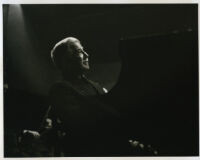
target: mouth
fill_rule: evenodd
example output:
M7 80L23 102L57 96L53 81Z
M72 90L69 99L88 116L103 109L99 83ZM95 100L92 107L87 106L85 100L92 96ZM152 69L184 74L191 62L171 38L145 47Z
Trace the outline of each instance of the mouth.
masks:
M89 61L88 59L84 60L83 59L83 64L88 65Z
M84 65L88 65L88 61L84 61L83 63Z
M89 69L89 60L87 59L83 60L82 63L83 67L87 70Z

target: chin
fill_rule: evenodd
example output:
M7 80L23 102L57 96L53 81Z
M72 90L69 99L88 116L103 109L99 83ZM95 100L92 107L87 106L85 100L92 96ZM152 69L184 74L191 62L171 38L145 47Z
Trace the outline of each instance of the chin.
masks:
M89 64L82 64L82 69L87 71L88 70L90 69Z
M83 69L87 71L88 70L90 69L89 64L88 66L84 66Z

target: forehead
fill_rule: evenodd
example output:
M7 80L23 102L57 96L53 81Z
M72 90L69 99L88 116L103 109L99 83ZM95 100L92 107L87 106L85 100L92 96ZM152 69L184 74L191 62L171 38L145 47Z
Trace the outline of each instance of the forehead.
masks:
M74 41L70 43L68 44L70 45L68 45L70 49L82 49L83 47L79 41Z

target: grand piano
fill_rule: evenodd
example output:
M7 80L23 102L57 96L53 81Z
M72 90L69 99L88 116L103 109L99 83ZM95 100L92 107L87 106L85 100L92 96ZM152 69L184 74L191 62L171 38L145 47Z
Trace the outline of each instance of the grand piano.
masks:
M130 137L133 136L144 142L152 144L158 148L160 155L171 156L185 156L198 155L198 145L199 137L198 130L199 126L198 119L198 40L198 32L189 29L185 31L175 31L170 33L142 36L126 39L122 39L119 46L122 63L122 69L117 83L107 96L106 99L106 103L116 107L117 109L123 116L127 131Z

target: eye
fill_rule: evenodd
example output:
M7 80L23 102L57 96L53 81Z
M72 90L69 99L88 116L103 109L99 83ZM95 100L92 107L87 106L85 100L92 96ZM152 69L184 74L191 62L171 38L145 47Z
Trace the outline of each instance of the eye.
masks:
M77 52L81 53L83 51L80 49L78 49Z
M83 53L83 51L81 50L75 50L75 54L74 55L78 57L80 57Z

